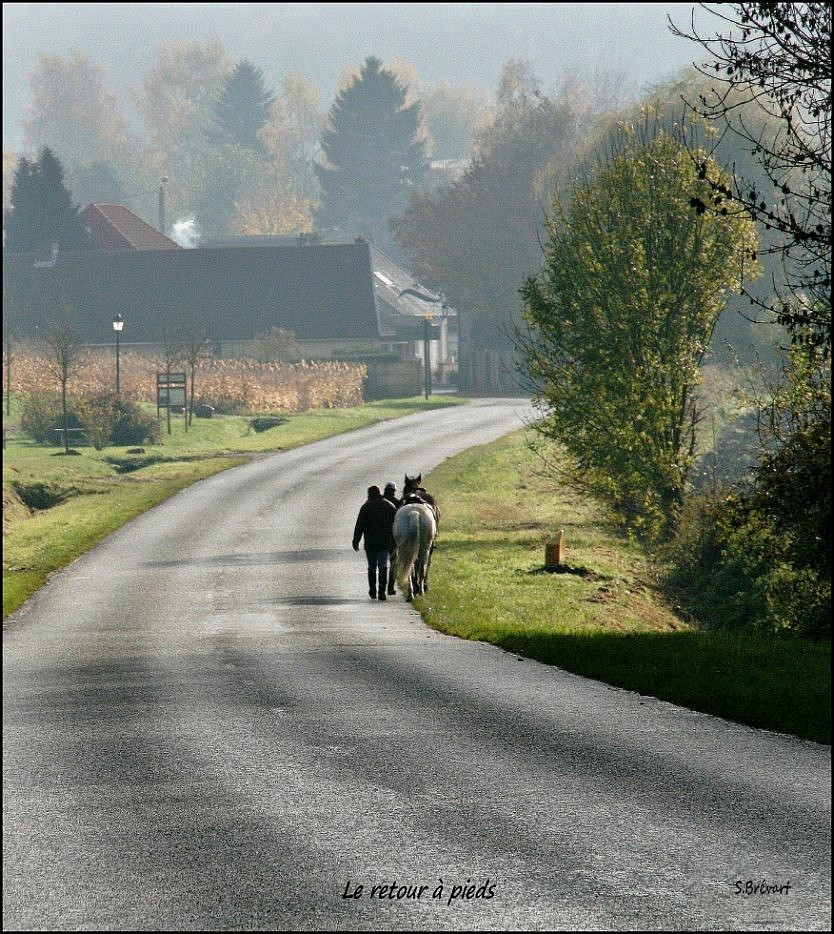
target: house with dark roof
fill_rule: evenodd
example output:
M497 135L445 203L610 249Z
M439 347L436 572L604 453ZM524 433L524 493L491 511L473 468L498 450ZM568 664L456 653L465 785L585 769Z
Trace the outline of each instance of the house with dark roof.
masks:
M368 244L370 248L370 257L377 308L380 345L390 350L395 350L403 356L424 358L425 338L429 337L429 350L433 370L441 376L457 361L457 316L455 310L447 305L444 298L421 285L413 276L372 244ZM321 245L316 236L261 235L257 236L229 236L198 241L198 249L310 246ZM363 244L367 242L360 238L354 243Z
M71 309L73 320L86 344L107 344L112 338L112 321L117 314L123 318L122 345L157 345L184 328L200 328L214 344L220 357L250 354L260 335L275 327L292 332L303 355L322 358L337 353L396 349L405 358L421 357L428 344L434 370L449 363L448 310L440 297L421 288L413 278L365 240L343 243L321 243L315 238L233 238L220 244L185 250L121 205L91 204L80 213L100 249L82 253L61 252L53 243L50 257L4 253L4 279L13 286L21 338L34 336L36 327L44 327L57 308Z
M35 327L43 327L60 304L72 310L73 320L84 341L93 344L109 342L113 317L120 313L124 321L123 344L160 344L165 327L170 335L184 327L199 327L219 347L257 340L258 335L274 327L293 331L297 341L310 355L325 356L340 348L377 346L380 340L376 299L373 288L368 244L330 244L311 247L232 249L125 250L109 252L59 253L53 266L36 266L31 254L4 254L4 279L11 284L22 305L23 336L33 336Z

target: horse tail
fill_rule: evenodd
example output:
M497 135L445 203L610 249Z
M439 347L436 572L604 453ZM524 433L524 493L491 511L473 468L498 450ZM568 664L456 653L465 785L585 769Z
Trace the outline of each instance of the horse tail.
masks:
M397 516L395 528L396 548L396 577L398 586L403 593L407 593L409 589L409 582L412 571L419 554L421 544L420 521L420 510L408 510Z

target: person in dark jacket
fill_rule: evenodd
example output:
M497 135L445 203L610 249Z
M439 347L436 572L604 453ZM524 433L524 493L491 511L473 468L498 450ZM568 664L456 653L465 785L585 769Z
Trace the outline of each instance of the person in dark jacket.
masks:
M385 486L383 493L384 497L394 504L395 508L399 508L402 504L402 499L397 494L397 485L392 481L388 481Z
M352 544L355 551L359 550L360 541L364 538L364 545L368 566L369 596L373 599L386 600L386 590L388 582L390 555L394 544L392 530L397 507L382 495L378 486L370 486L368 490L367 499L360 509L354 531Z
M403 501L397 494L397 485L392 481L388 481L384 487L383 496L388 500L393 503L396 510L402 505ZM394 569L396 557L396 546L394 544L390 553L390 570L389 570L387 591L388 595L392 595L396 594Z

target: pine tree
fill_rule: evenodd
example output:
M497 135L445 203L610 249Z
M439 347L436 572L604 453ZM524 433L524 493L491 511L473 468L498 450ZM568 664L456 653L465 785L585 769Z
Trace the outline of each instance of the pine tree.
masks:
M265 150L258 133L268 121L274 97L265 85L263 72L246 59L242 59L235 67L226 80L214 111L214 125L208 135L213 142L241 146L261 153Z
M369 56L355 81L339 94L329 114L329 125L322 134L321 146L328 165L316 165L315 169L321 185L321 204L315 218L318 228L349 236L363 234L384 245L390 240L388 220L404 211L412 194L425 177L428 166L424 141L417 137L420 119L420 103L405 105L407 89L401 86L391 72L381 68L381 60Z
M88 250L94 248L94 242L79 216L78 206L72 204L71 195L64 183L64 171L59 158L48 148L43 148L37 161L31 162L22 157L16 170L11 192L10 207L4 214L6 237L5 247L9 252L22 253L39 251L51 242L58 242L63 250Z

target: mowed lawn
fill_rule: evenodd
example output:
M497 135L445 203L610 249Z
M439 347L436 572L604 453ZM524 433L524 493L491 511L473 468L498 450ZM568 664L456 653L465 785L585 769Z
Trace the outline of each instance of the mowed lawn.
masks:
M489 642L516 653L618 686L752 726L789 733L830 744L830 646L795 640L779 640L746 634L702 631L677 614L673 601L658 587L659 571L636 541L629 539L606 517L603 508L544 471L541 460L527 445L523 431L450 459L424 479L424 485L439 501L442 512L438 541L431 568L429 594L414 601L429 626L460 637ZM564 530L564 567L554 573L545 570L545 543Z

